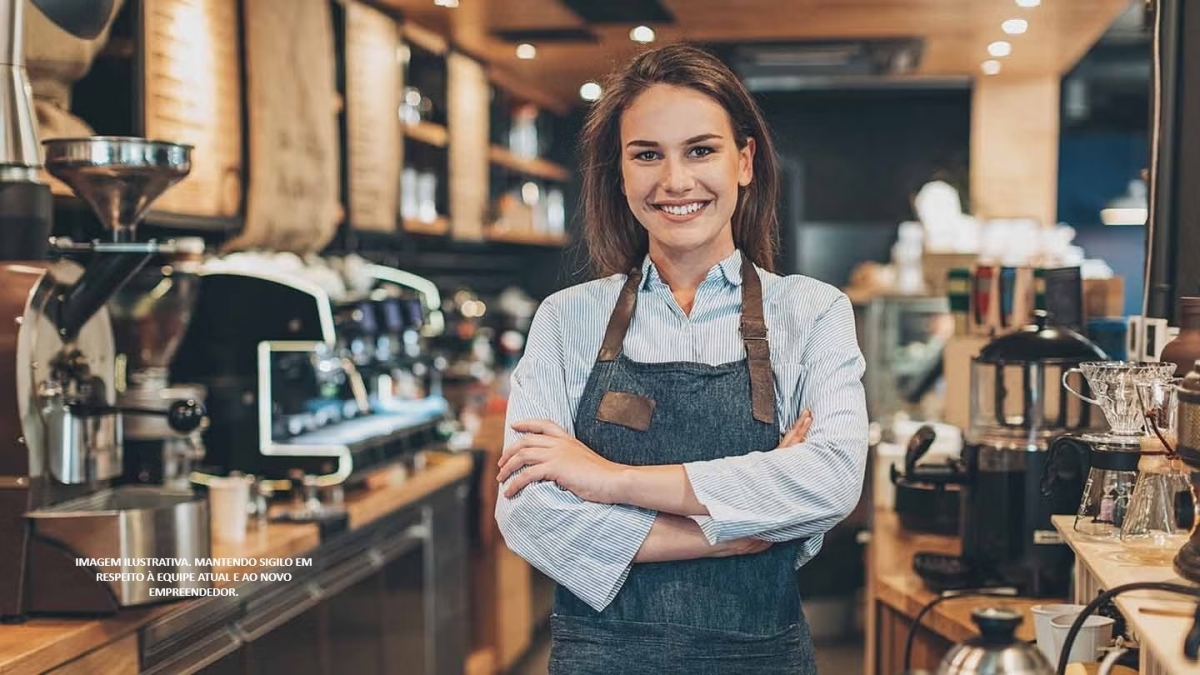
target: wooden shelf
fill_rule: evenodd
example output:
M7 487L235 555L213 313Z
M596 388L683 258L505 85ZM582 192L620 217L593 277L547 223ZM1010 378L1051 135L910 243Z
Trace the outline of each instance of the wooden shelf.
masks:
M529 176L555 181L568 181L572 175L570 170L562 166L544 159L539 158L529 159L518 156L507 149L499 146L491 146L489 150L489 159L492 163Z
M430 235L443 235L449 232L449 227L448 219L440 216L431 223L414 219L402 219L401 224L402 230L408 233Z
M411 22L404 22L401 29L402 38L407 42L433 54L444 55L448 52L448 43L444 37L433 31Z
M553 247L561 247L569 243L569 239L565 236L533 232L488 230L485 234L486 240L494 242L520 244Z
M441 148L447 147L448 139L448 131L445 126L430 122L419 122L414 124L406 123L403 126L403 132L406 137L425 144Z

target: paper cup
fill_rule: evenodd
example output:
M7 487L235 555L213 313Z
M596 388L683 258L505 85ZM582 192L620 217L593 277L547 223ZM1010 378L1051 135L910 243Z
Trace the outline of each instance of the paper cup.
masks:
M247 527L250 482L244 477L211 478L207 486L210 515L210 529L213 539L230 543L240 543L245 540Z
M1042 604L1031 607L1031 612L1034 617L1035 634L1038 648L1051 663L1056 665L1059 652L1055 644L1053 627L1050 622L1053 617L1065 614L1078 615L1083 609L1085 605L1071 604Z
M1072 646L1067 663L1091 663L1099 660L1101 651L1111 643L1114 620L1110 618L1093 614L1087 617ZM1080 612L1073 612L1053 617L1050 621L1054 634L1056 663L1070 629Z

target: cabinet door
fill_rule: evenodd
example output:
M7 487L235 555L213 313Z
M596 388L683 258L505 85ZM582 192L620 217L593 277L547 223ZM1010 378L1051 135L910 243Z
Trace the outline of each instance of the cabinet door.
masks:
M275 675L281 673L292 675L323 675L332 671L328 667L328 660L324 652L322 607L314 606L247 644L248 667L246 672L251 675Z
M428 573L426 563L427 545L419 545L406 551L385 565L382 571L384 614L383 650L385 654L386 672L401 675L432 675L433 651L430 644L433 628L426 598Z
M331 658L337 672L365 675L388 672L384 664L383 642L385 637L383 623L384 575L378 572L353 584L330 598L325 605L328 616Z

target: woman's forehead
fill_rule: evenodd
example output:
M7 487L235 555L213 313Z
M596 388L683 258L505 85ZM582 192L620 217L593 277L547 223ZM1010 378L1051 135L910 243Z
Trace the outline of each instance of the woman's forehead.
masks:
M698 136L712 134L727 138L732 134L732 127L729 116L723 107L709 96L689 88L670 85L655 85L639 94L624 111L620 120L620 128L623 144L635 140L646 140L661 143L681 143Z

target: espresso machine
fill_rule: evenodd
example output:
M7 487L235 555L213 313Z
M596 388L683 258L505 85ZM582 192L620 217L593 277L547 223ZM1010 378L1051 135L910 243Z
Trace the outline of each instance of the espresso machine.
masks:
M51 239L49 247L57 261L0 262L0 310L10 318L0 322L0 380L10 393L0 398L0 425L7 448L0 454L0 535L6 554L0 557L0 619L17 620L31 613L112 613L124 607L163 602L154 589L196 589L212 586L201 576L208 566L194 564L211 556L207 502L190 491L118 484L123 470L123 419L145 416L160 419L180 434L199 429L206 413L195 399L183 399L152 407L123 407L117 396L117 350L107 302L155 256L173 253L173 244L136 241L136 226L151 202L190 171L190 147L136 138L96 137L45 141L45 168L91 206L113 241L82 243ZM82 267L69 257L87 259Z
M171 367L171 382L192 382L204 388L212 425L203 433L207 456L195 479L237 471L271 482L290 481L291 490L302 485L332 494L365 478L367 471L394 460L406 459L447 439L449 409L425 360L423 341L441 330L440 298L433 283L404 271L370 264L357 270L366 276L368 288L347 292L331 266L286 255L260 259L251 254L236 254L227 259L209 259L199 273L202 282L192 320ZM400 371L424 373L423 385L405 397L397 394Z
M971 360L970 426L962 455L967 468L962 479L961 557L919 552L914 562L915 570L932 589L1013 586L1020 594L1038 597L1067 596L1074 555L1050 522L1051 515L1077 513L1087 469L1079 463L1051 467L1057 478L1056 488L1047 495L1040 489L1052 442L1064 434L1080 435L1102 431L1105 419L1064 387L1063 382L1081 363L1108 359L1102 350L1083 336L1067 328L1047 325L1045 311L1035 312L1035 323L991 341Z

